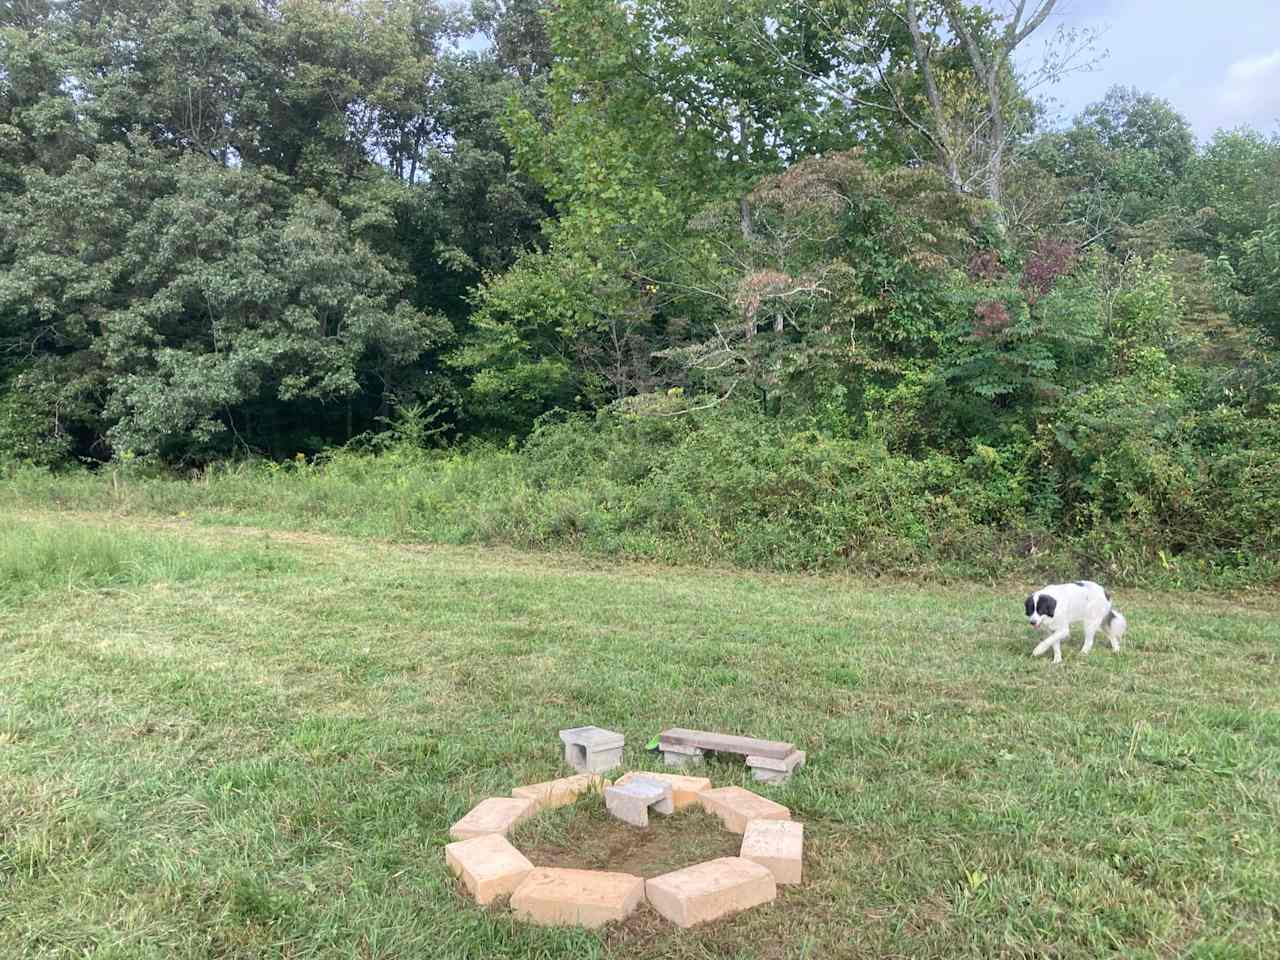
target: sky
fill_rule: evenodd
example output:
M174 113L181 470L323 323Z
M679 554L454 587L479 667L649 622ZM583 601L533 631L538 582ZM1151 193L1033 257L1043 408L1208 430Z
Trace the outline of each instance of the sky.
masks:
M1198 138L1209 139L1217 129L1249 124L1267 134L1280 133L1280 0L1061 0L1041 31L1047 37L1060 26L1100 29L1097 47L1108 54L1093 71L1071 74L1046 92L1058 101L1057 110L1066 120L1102 97L1113 84L1133 86L1168 100L1191 124ZM1041 59L1041 52L1029 39L1027 51L1019 60L1024 69ZM992 6L999 10L1009 0L992 0Z

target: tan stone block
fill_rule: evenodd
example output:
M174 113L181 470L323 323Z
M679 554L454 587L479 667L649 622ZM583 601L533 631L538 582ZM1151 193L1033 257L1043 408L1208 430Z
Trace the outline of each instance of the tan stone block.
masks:
M573 776L514 788L511 793L513 797L535 800L538 810L554 809L573 803L580 795L592 790L602 790L612 782L591 774L581 774Z
M726 857L701 863L648 880L645 886L646 897L653 908L667 919L681 927L688 927L772 901L776 895L776 885L773 875L767 867L739 857Z
M699 804L698 796L702 791L711 789L711 782L709 778L643 771L633 771L625 774L616 781L616 786L622 786L634 779L645 778L671 784L674 807L678 811L687 807Z
M512 893L534 868L532 863L504 837L498 834L486 834L477 837L448 844L445 848L446 863L455 876L460 877L464 885L480 905L487 904L497 897Z
M803 823L787 820L775 820L753 819L747 823L740 852L740 857L768 867L778 884L799 884L802 879L803 840Z
M748 821L755 819L790 820L790 812L787 807L738 786L729 786L700 792L699 797L704 809L719 816L728 831L740 834L744 832Z
M506 835L514 824L537 811L537 802L526 798L489 798L482 801L450 828L450 836L455 840L463 840L488 834Z
M511 908L518 919L545 926L572 925L593 928L625 918L633 912L644 898L645 882L643 878L620 873L560 868L535 868L523 881L511 897Z

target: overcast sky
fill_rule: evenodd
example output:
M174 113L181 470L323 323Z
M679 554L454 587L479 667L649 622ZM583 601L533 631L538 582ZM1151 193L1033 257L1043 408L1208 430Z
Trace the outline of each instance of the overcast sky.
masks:
M1113 84L1131 85L1169 100L1190 122L1199 138L1209 138L1215 130L1247 123L1269 134L1280 132L1280 0L1060 0L1050 22L1059 25L1101 28L1099 47L1109 53L1094 72L1071 75L1051 91L1066 118L1100 98Z

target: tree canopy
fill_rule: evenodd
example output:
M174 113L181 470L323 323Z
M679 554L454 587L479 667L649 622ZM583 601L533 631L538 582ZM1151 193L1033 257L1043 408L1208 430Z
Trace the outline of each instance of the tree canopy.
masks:
M606 0L495 0L464 8L405 0L26 0L0 9L0 460L59 465L133 457L196 467L225 457L311 455L379 432L400 410L432 418L434 442L520 441L554 414L671 417L720 408L848 442L880 442L893 456L1000 471L1011 497L1059 526L1096 523L1101 511L1172 525L1198 483L1234 490L1225 449L1273 463L1280 290L1280 142L1263 131L1225 129L1201 144L1170 102L1118 86L1064 127L1045 125L1042 87L1089 57L1088 37L1061 36L1043 65L1020 68L1013 54L1048 23L1054 0L1003 8L945 0Z

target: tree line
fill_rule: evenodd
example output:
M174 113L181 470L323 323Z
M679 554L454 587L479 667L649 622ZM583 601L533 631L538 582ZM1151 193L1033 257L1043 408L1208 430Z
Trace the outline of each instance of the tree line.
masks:
M418 0L18 0L0 5L0 460L51 466L139 458L188 467L246 455L282 459L404 435L421 444L500 443L536 436L564 418L590 432L608 417L747 421L780 435L877 444L904 463L949 462L1021 512L1068 532L1118 517L1164 529L1170 549L1208 536L1215 551L1258 549L1258 526L1280 508L1275 354L1280 331L1280 140L1257 129L1222 130L1202 144L1169 102L1120 86L1066 124L1049 122L1041 94L1093 55L1089 36L1058 30L1035 65L1017 53L1050 33L1055 0L990 5L949 0L479 0L468 8Z

